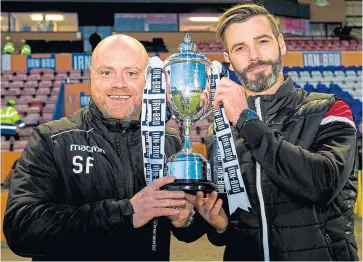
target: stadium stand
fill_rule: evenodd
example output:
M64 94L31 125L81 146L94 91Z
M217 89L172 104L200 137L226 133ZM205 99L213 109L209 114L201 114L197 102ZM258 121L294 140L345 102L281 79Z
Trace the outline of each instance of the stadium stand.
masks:
M362 40L349 40L351 41L343 40L339 40L339 38L323 38L301 37L285 37L286 46L289 51L360 51L362 48ZM222 43L215 41L200 41L196 43L198 47L201 52L223 52L224 50Z
M1 73L1 104L5 104L8 99L16 99L16 107L24 122L29 128L19 130L19 134L22 140L27 140L30 135L31 135L33 127L39 124L53 120L53 115L58 97L62 81L76 83L89 82L90 78L90 74L89 70L55 71L51 69L34 69L29 72L23 71L5 71ZM21 151L23 147L24 143L14 144L14 151ZM6 142L2 147L2 151L7 151L10 149Z
M362 110L362 66L357 67L355 66L344 67L343 65L338 67L304 67L306 68L296 67L291 68L287 67L284 67L284 73L291 75L295 83L297 88L303 88L308 92L332 93L341 96L351 107L355 118L356 124L361 120Z
M69 71L61 70L56 71L48 69L34 69L28 73L24 71L3 71L1 78L1 99L2 103L12 98L16 99L17 103L16 107L24 122L29 127L19 132L20 137L25 140L31 135L33 126L52 120L60 88L62 81L77 83L89 83L90 79L90 71L74 69ZM351 107L357 124L361 120L362 110L362 66L336 67L284 67L284 73L290 75L293 79L297 88L303 88L309 92L313 92L332 93L341 96ZM211 122L211 118L207 117L194 125L192 131L192 143L203 143L206 135L207 130ZM172 118L167 125L175 128L180 129L180 125ZM13 150L21 150L23 144L15 145ZM5 143L2 151L10 150Z

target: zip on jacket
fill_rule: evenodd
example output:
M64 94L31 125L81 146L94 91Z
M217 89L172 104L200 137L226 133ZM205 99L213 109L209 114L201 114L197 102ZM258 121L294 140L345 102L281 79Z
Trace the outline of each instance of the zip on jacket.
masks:
M260 164L256 161L256 185L258 197L260 205L260 209L262 224L262 235L263 245L264 261L270 261L269 249L268 236L267 220L266 216L265 207L262 190L261 175L261 168ZM263 121L260 98L259 96L255 101L255 106L257 114L259 117L261 121Z

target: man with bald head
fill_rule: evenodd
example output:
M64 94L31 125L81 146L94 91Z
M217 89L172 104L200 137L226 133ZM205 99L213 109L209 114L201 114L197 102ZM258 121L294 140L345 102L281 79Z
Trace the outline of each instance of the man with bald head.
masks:
M148 55L145 49L141 43L135 39L125 35L115 35L107 38L99 44L93 52L91 64L91 90L92 98L100 110L105 116L118 119L129 120L139 120L140 117L143 91L145 84L144 70L148 60Z
M91 67L91 100L88 106L81 109L70 116L43 124L36 127L16 167L11 185L4 222L4 233L10 249L18 255L40 260L169 260L170 238L170 229L181 240L188 242L193 241L200 237L193 225L186 227L191 217L193 205L186 201L184 192L158 190L164 185L175 181L172 177L163 177L146 186L144 172L140 120L143 90L145 86L145 68L149 57L140 42L125 35L113 35L101 41L93 53ZM181 150L181 141L174 131L166 128L165 147L166 157ZM153 222L156 217L158 221L156 231Z

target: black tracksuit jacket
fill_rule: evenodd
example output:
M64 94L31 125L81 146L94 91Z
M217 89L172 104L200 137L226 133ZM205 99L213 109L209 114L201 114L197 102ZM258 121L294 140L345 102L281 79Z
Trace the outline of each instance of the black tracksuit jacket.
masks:
M144 174L140 123L122 121L104 118L92 100L90 105L78 111L71 116L47 123L36 127L15 169L15 173L11 184L3 227L7 242L12 251L21 256L31 257L35 260L145 260L169 260L170 238L171 229L177 238L186 242L194 241L201 236L192 227L175 229L167 217L159 217L156 238L156 251L152 251L152 242L153 232L152 221L138 229L133 228L132 221L133 208L129 200L146 185ZM181 149L181 141L175 131L167 128L166 133L165 152L167 157Z
M238 209L229 219L229 228L222 234L217 234L215 230L211 230L208 235L212 243L226 246L224 260L264 260L264 254L268 253L271 260L299 261L346 260L357 260L357 247L354 235L354 204L357 194L357 174L354 164L356 149L356 132L349 108L340 98L330 94L308 93L302 89L294 87L291 78L287 77L284 83L274 95L253 96L248 98L249 108L261 113L260 120L250 120L243 125L242 116L236 126L234 137L242 175L252 207L249 212ZM207 139L209 156L213 165L214 159L214 145L211 132ZM226 198L225 209L229 209Z

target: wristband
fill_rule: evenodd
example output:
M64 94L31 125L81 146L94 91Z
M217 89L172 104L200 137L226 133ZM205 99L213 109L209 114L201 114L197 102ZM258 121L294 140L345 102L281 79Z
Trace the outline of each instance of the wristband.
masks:
M183 226L183 228L189 227L193 222L194 220L194 214L196 213L194 209L193 209L191 214L189 218Z

